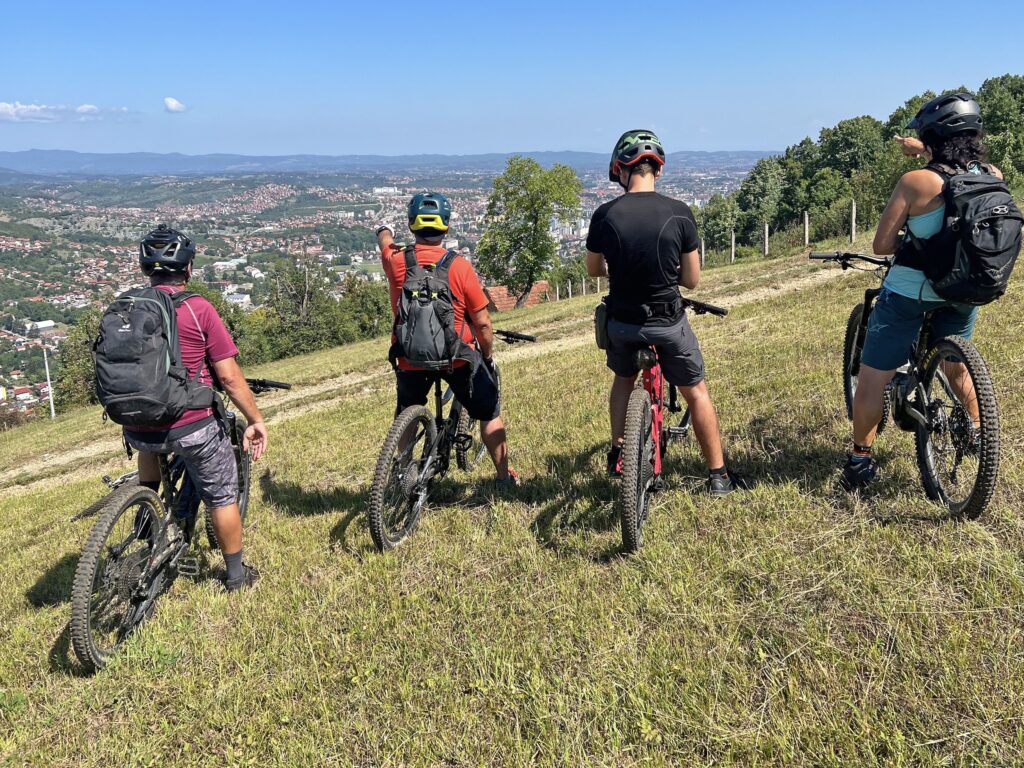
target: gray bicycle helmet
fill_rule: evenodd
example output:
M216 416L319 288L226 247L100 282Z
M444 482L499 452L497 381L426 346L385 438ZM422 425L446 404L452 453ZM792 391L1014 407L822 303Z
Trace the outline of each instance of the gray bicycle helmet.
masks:
M916 130L920 138L928 132L942 139L965 133L978 133L982 130L983 122L979 104L971 94L961 92L937 97L926 103L909 123L906 128Z
M139 264L142 271L147 277L157 272L179 273L186 271L195 257L195 246L192 240L179 232L161 224L144 238L140 244Z

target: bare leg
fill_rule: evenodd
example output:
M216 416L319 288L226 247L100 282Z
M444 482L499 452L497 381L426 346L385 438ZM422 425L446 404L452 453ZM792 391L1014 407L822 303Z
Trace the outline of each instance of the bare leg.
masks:
M975 426L980 426L980 414L978 400L972 379L965 365L961 363L951 362L942 362L943 372L960 401L964 405L971 417Z
M242 548L243 528L239 508L237 502L227 506L214 508L211 511L211 515L214 531L221 550L225 555L239 552Z
M704 380L693 386L678 388L689 408L694 432L709 469L717 469L725 465L716 411Z
M881 371L861 363L854 400L853 412L853 440L856 445L871 447L877 434L877 429L883 415L884 391L896 370Z
M503 420L500 416L490 421L481 422L481 438L488 451L496 470L497 478L502 481L509 477L506 430Z
M610 419L613 445L618 446L623 445L627 409L629 398L634 387L637 375L629 377L614 376L609 402Z

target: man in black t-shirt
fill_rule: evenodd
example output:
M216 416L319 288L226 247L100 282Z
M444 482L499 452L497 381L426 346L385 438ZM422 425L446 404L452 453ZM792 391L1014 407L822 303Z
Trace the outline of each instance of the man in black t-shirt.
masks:
M715 409L704 381L704 361L695 336L682 309L678 286L695 289L700 277L699 242L695 220L688 205L655 192L655 184L665 162L664 148L651 131L636 130L625 133L617 142L609 168L609 179L620 183L627 193L599 207L592 217L587 242L587 267L589 275L610 277L607 365L615 374L610 399L612 442L608 457L608 474L621 475L621 453L628 401L638 373L634 357L637 348L654 344L666 378L679 389L690 409L694 431L709 468L711 494L722 497L736 489L735 477L726 469Z

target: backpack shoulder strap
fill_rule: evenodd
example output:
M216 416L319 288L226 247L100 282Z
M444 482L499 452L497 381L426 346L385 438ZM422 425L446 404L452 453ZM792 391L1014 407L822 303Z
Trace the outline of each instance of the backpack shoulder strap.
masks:
M959 171L953 167L944 163L932 162L925 166L925 169L932 171L941 177L945 183L950 177L958 175Z
M415 246L414 244L406 247L404 252L405 256L405 265L407 271L419 267L416 255Z
M447 275L453 263L458 256L453 250L448 250L434 266L434 271L435 275L441 274L446 282L448 280Z
M199 293L184 291L180 291L172 295L172 302L175 307L178 307L184 304L184 302L191 298L199 296Z

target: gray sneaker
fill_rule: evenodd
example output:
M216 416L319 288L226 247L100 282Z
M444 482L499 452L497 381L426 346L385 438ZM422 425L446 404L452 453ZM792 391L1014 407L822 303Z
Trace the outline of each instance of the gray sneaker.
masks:
M710 474L708 480L709 488L709 492L712 497L719 498L724 497L738 490L744 490L748 487L746 482L733 472L727 469L725 476Z
M259 579L260 574L256 567L243 562L243 575L235 579L224 579L224 585L227 592L233 592L250 587Z

